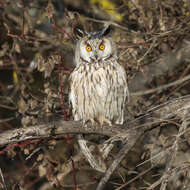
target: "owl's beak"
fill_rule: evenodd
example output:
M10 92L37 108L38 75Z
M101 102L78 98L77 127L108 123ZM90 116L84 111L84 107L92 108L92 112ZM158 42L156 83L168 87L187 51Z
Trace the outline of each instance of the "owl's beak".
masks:
M95 60L98 60L98 56L99 55L95 54L94 55Z
M89 58L92 60L90 61L94 61L92 62L96 61L95 62L98 61L98 56L99 55L95 54Z

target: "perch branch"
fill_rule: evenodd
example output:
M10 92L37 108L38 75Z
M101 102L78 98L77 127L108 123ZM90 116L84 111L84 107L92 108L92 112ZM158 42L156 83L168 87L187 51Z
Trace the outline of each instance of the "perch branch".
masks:
M190 95L189 95L171 100L151 109L141 116L134 120L128 122L122 126L121 125L105 126L103 128L93 127L83 128L81 122L65 121L61 118L51 122L29 127L6 131L0 134L0 146L34 139L51 138L57 138L62 136L68 133L73 134L90 134L105 135L111 137L110 140L114 141L117 140L122 140L124 144L123 148L121 149L116 158L106 172L100 181L97 190L101 190L109 179L112 174L122 160L134 145L140 136L142 136L146 131L151 129L157 124L164 120L168 119L172 117L177 116L184 119L186 115L190 110Z
M170 118L177 115L180 117L184 117L189 109L190 107L190 95L185 96L168 101L160 105L155 107L148 111L143 115L135 119L124 124L123 126L119 125L114 125L111 127L104 125L103 129L98 127L90 127L84 128L81 122L71 121L65 121L61 118L55 119L57 121L52 121L47 123L43 123L38 125L33 126L29 126L25 128L20 128L13 130L9 130L4 132L0 134L0 145L12 144L28 140L47 138L57 138L62 136L68 133L73 134L92 134L103 135L111 137L112 139L117 138L121 138L118 140L123 140L131 134L131 130L138 130L145 131L151 129L153 124L159 124L162 120Z
M189 95L184 97L178 98L174 100L169 101L159 106L154 108L151 110L145 115L139 118L128 123L130 127L133 126L138 126L137 123L141 124L140 123L144 120L144 126L140 128L138 127L134 127L130 130L128 129L129 135L125 137L125 143L123 147L119 152L115 159L102 178L99 183L96 190L102 190L114 171L118 166L119 164L134 145L137 141L140 136L142 136L145 131L149 128L150 124L150 122L153 124L155 120L155 116L159 117L163 119L169 118L175 115L176 115L183 118L187 116L187 112L189 112L190 104L189 100L190 96ZM134 125L131 124L134 123Z

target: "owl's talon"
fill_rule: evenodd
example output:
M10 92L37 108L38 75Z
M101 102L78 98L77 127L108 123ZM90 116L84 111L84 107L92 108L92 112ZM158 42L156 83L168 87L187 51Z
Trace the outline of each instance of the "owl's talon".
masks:
M112 126L112 122L108 119L102 115L99 115L98 120L101 126L103 126L104 122L110 126Z
M96 123L94 119L92 118L88 119L90 120L92 126L95 126L95 122Z
M96 126L96 122L97 123L93 118L89 118L88 120L83 121L83 125L86 129L89 125L93 127Z

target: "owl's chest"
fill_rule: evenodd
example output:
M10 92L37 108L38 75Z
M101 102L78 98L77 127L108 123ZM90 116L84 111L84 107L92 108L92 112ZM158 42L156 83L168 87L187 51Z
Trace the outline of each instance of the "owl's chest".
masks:
M72 73L71 80L71 89L72 89L78 94L80 94L86 97L91 97L95 96L96 97L105 98L111 91L115 90L115 88L117 77L117 72L114 68L109 66L105 67L102 66L102 67L95 68L97 67L82 67L78 69L77 69Z

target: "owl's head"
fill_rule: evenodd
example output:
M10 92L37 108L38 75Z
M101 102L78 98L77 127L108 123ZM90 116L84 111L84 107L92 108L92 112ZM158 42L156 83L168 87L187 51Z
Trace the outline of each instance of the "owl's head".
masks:
M91 63L93 64L101 61L105 61L111 57L115 57L117 53L116 50L116 46L112 39L108 37L106 37L105 32L98 32L94 33L91 33L85 36L79 40L76 46L75 55L75 60L76 64L84 63Z

